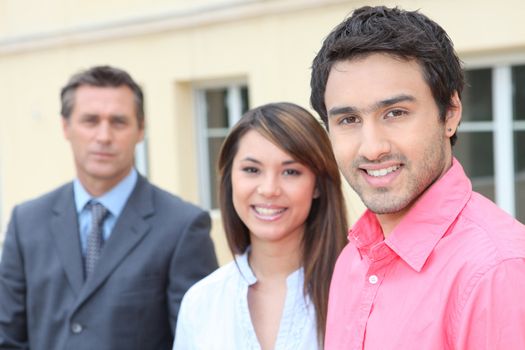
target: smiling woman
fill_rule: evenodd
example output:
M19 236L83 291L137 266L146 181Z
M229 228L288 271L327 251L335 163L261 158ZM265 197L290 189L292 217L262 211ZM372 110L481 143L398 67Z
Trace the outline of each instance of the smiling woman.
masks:
M234 158L232 166L232 189L233 203L237 214L249 230L252 246L256 240L263 244L270 242L280 243L283 247L287 245L292 252L298 252L306 220L312 204L316 183L315 175L309 168L291 158L288 154L255 130L250 130L239 141L237 154ZM300 264L298 258L296 264L297 268Z
M194 286L184 297L177 325L174 349L313 349L322 348L326 316L328 291L335 261L345 242L347 223L339 173L327 134L317 120L305 109L290 103L273 103L248 111L233 128L223 144L219 157L221 213L229 247L236 256L235 261L223 267ZM200 334L208 334L205 340Z

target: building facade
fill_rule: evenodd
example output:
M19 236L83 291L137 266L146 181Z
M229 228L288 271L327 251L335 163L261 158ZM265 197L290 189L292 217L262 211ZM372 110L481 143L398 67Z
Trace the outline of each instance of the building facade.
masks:
M73 72L95 65L110 64L126 69L141 83L146 96L146 140L137 150L137 166L152 182L210 210L214 219L213 234L221 262L230 259L222 234L216 195L216 158L219 147L229 128L247 108L274 101L290 101L308 107L310 67L312 59L328 32L357 6L382 4L410 9L419 9L442 25L448 32L465 64L469 84L463 98L465 112L455 152L463 163L476 189L494 200L509 212L525 222L525 25L521 17L525 10L524 0L483 1L475 0L412 1L300 0L107 0L103 2L48 0L0 0L0 104L3 108L0 118L0 222L3 233L13 205L43 193L74 177L74 168L69 146L62 135L59 108L59 91ZM355 220L364 206L352 191L345 187L351 220Z

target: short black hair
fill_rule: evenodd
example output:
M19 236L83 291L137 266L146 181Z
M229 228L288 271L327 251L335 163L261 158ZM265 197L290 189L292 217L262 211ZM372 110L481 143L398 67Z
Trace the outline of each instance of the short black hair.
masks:
M464 84L464 73L462 64L455 51L451 40L443 28L426 16L417 11L406 11L397 7L393 8L382 6L373 7L365 6L355 10L351 15L331 31L324 41L322 47L314 59L312 65L310 102L328 128L325 95L326 85L331 68L335 62L362 57L376 53L385 53L403 59L416 61L421 66L424 78L431 91L440 113L440 119L444 121L448 110L452 107L452 96L456 91L460 99ZM450 139L452 146L456 142L457 136L455 133Z

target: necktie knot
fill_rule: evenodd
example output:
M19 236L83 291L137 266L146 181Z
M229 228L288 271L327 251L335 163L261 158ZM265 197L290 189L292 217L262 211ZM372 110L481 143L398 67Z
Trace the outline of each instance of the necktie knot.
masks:
M89 204L90 208L92 217L92 226L100 226L108 214L109 213L107 209L100 203L96 202L92 202Z

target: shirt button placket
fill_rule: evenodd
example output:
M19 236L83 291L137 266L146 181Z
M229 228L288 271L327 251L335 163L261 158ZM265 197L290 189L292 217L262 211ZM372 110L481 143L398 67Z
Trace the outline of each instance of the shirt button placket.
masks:
M379 281L379 279L377 275L373 274L368 277L369 284L370 283L374 285Z
M365 282L364 288L362 292L359 321L354 333L353 339L352 340L353 348L361 348L364 342L367 321L370 315L375 299L379 285L378 264L371 259L371 262L366 275L364 277L368 279L368 283Z

